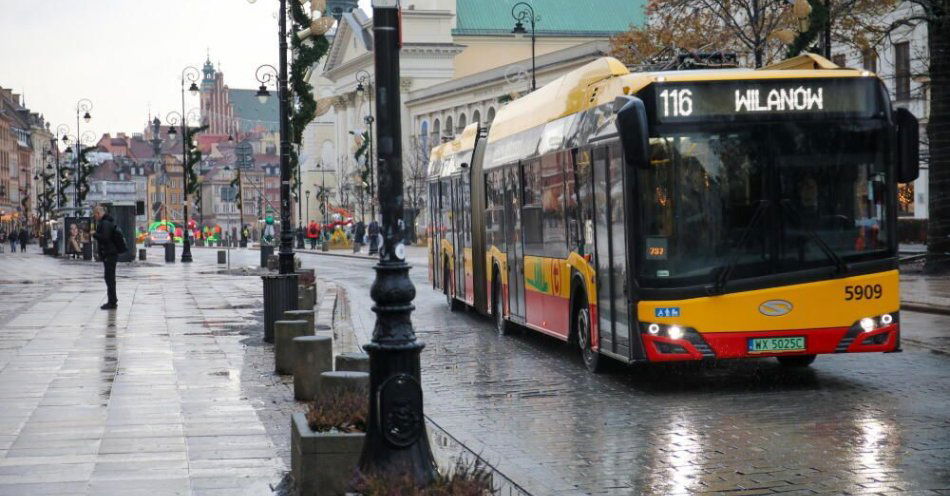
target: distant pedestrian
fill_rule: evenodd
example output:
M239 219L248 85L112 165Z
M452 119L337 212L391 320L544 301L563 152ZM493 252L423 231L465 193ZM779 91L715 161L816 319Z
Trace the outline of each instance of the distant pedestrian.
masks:
M99 308L106 310L117 308L116 281L116 274L117 256L127 250L121 232L117 229L114 219L107 213L105 205L96 205L93 214L97 224L94 236L98 243L99 258L104 262L104 276L107 288L108 302Z
M379 245L379 240L380 228L378 223L374 218L369 225L367 230L369 238L369 254L373 255L378 253Z
M4 245L7 241L7 234L5 230L6 229L0 228L0 253L4 253Z
M11 253L16 253L17 249L18 239L18 231L14 228L12 228L8 238L10 245L11 249Z
M26 247L30 237L28 232L25 227L20 229L18 236L21 248L21 252L26 252Z
M360 252L364 243L365 238L365 234L366 228L364 222L361 220L356 223L354 230L354 252Z

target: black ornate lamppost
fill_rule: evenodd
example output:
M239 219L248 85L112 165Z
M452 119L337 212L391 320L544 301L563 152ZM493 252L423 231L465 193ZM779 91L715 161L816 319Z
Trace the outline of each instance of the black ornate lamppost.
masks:
M416 339L411 320L415 288L409 277L403 241L403 179L399 71L400 29L398 0L373 0L375 72L377 80L376 95L377 135L382 143L376 163L379 168L379 199L381 207L383 243L371 293L377 318L372 341L364 347L370 357L370 411L368 427L359 466L362 474L406 472L420 486L428 485L436 477L436 469L425 428L420 371L420 353L425 346Z
M184 263L192 262L193 258L191 251L188 202L189 194L189 140L193 138L190 135L187 123L187 117L192 117L191 113L185 115L185 99L186 83L190 83L187 90L193 95L197 95L199 91L197 83L201 76L201 72L193 66L186 66L181 73L180 85L181 103L181 114L177 114L181 125L182 143L183 178L183 246L180 260ZM169 137L174 137L174 126L177 122L171 121L176 113L172 112L166 117L166 121L172 126L169 130Z
M536 36L536 24L541 18L536 15L532 6L526 2L521 1L515 4L512 9L511 13L516 22L515 26L512 33L522 35L527 33L523 23L526 20L530 22L531 30L531 56L532 62L531 91L536 90L536 80L535 76L536 70L535 56Z
M280 0L279 17L279 69L267 64L260 65L255 72L255 76L261 84L256 94L261 103L265 103L270 95L266 85L276 82L279 102L280 167L280 215L281 223L280 242L278 266L280 274L293 274L295 269L293 241L294 237L291 228L290 186L291 178L290 164L289 117L289 106L287 82L287 11L286 0Z
M63 179L68 179L72 172L73 198L74 209L77 216L81 213L80 208L81 200L80 189L85 179L85 173L82 162L82 146L94 143L96 138L96 134L90 130L85 131L79 136L69 134L69 127L61 123L57 128L57 133L62 132L61 140L66 148L65 152L67 163L75 161L71 170L68 166L63 172ZM75 153L70 145L70 141L75 144Z
M372 96L374 90L371 76L366 70L360 70L355 75L357 82L356 92L361 97L365 94L369 94L369 106L368 113L364 118L364 122L367 126L368 154L366 163L369 170L369 191L371 211L371 219L375 220L375 189L374 144L372 128L375 120L373 113L373 100Z
M77 102L76 109L76 135L82 137L86 135L80 135L80 118L86 123L90 122L92 118L90 112L93 107L91 100L83 98ZM82 171L81 154L82 138L76 141L76 158L77 162L76 167L77 174L75 180L75 200L74 205L77 210L80 208L80 194L79 189L84 179L84 171Z

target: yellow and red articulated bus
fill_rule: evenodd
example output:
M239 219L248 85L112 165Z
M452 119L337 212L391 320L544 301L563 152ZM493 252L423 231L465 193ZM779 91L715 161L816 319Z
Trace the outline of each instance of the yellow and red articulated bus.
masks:
M625 362L653 362L775 356L785 366L808 366L818 354L899 351L899 299L895 208L897 184L918 177L917 121L907 110L894 109L880 80L870 72L840 68L820 57L807 55L759 70L732 69L631 73L618 61L607 57L590 63L505 106L486 130L473 123L459 137L432 150L429 173L430 275L433 287L444 292L452 310L467 306L492 317L500 334L517 325L577 344L587 368L597 372L605 356Z

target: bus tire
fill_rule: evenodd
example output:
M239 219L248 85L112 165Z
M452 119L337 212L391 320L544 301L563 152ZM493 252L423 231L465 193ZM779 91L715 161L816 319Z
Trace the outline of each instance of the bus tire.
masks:
M492 316L497 334L502 336L511 334L511 329L510 325L504 316L504 309L502 299L502 291L497 271L495 271L492 286Z
M777 357L779 364L785 367L792 367L797 368L806 367L812 364L816 360L816 355L796 355L794 356L781 356Z
M446 298L447 304L451 312L457 312L461 307L460 303L452 295L450 290L451 278L451 274L448 268L448 260L446 259L444 267L446 267L444 270L443 287Z
M575 300L577 305L574 314L573 324L577 342L585 366L591 373L598 373L602 371L603 367L601 355L592 348L590 309L585 296L580 296Z

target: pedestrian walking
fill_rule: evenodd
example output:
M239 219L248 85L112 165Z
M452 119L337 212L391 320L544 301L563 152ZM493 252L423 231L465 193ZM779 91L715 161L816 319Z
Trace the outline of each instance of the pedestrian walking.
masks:
M309 240L312 250L315 250L317 241L320 236L320 229L318 225L315 221L310 221L307 230L307 237Z
M380 228L378 223L375 219L370 222L368 229L369 243L369 254L373 255L378 253L379 245L379 240Z
M364 223L361 219L356 225L354 231L354 252L356 253L360 252L364 243L365 234L366 228Z
M29 233L25 227L20 229L18 236L21 248L21 252L25 253L27 244L30 238Z
M17 249L18 239L18 233L15 226L11 231L8 238L10 245L11 249L11 253L16 253Z
M7 241L7 234L5 230L6 229L0 228L0 253L3 253L5 244Z
M93 214L97 224L94 237L97 241L99 256L104 265L104 278L106 283L108 301L99 308L106 310L117 308L116 281L116 274L117 256L127 250L124 238L118 229L112 216L108 214L105 205L96 205Z

